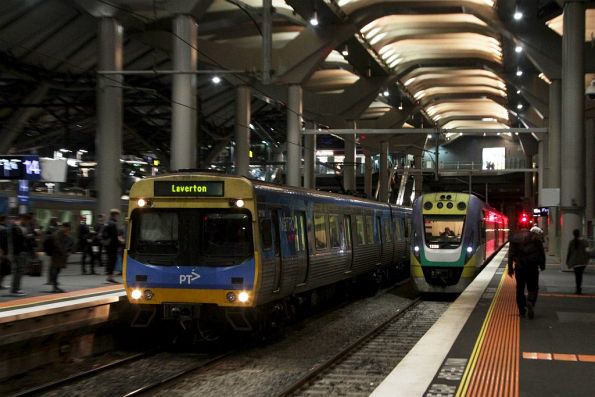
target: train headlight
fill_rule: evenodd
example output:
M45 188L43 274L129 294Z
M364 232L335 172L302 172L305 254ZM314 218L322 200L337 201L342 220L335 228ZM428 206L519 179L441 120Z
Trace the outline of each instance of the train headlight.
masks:
M226 299L231 303L235 302L237 298L235 293L230 291L226 295Z
M134 289L133 291L132 289L131 295L130 293L132 299L137 300L141 298L142 294L141 290L139 289Z
M472 246L468 246L466 250L468 254L469 253L472 253L473 249Z
M148 290L145 290L143 295L144 295L145 300L152 300L153 296L154 298L154 294L151 290L147 289Z
M248 292L244 291L243 291L238 294L238 301L242 303L244 303L248 302L249 298L249 296Z
M142 208L143 207L147 204L146 200L142 198L141 198L137 201L137 205Z
M242 199L232 199L230 200L229 201L229 205L233 207L239 208L243 208L245 205L245 201Z
M414 251L415 253L419 253L420 248L418 248L420 247L416 245L415 247L414 245Z

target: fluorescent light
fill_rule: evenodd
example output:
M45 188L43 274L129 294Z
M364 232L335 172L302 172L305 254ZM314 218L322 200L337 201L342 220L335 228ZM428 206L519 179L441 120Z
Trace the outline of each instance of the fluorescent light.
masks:
M385 97L388 97L390 94L388 90L386 90L383 92L383 96Z
M319 22L318 20L316 11L315 11L312 17L309 22L312 26L318 26Z
M519 88L516 92L516 94L521 94L521 90Z

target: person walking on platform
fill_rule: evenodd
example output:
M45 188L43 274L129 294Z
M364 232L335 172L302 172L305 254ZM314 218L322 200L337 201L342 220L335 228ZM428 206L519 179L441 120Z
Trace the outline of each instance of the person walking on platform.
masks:
M57 293L66 292L60 288L59 289L58 276L62 268L65 268L68 260L69 252L73 244L70 237L70 233L71 227L69 222L64 222L58 230L53 234L53 247L51 259L50 270L51 283L53 286L52 292Z
M16 222L13 220L9 220L4 227L0 228L0 247L4 256L8 259L12 266L11 271L12 275L11 294L13 296L22 296L27 294L21 290L21 279L25 269L28 260L26 248L25 234L23 229L20 224L20 220Z
M82 254L81 257L81 265L82 275L87 274L86 265L87 257L90 262L90 274L96 274L94 270L94 261L91 243L92 241L92 235L89 227L86 222L86 218L83 216L81 216L79 225L77 233L78 243L78 250L80 250Z
M0 215L0 290L8 289L8 287L3 284L4 277L11 274L12 270L12 264L9 259L8 248L8 243L7 234L8 226L6 223L6 218L4 215Z
M93 263L97 262L97 266L102 267L103 265L102 261L103 247L102 240L103 230L105 226L103 214L98 214L96 223L93 227L93 232L94 234L92 242L92 249L93 255L92 259Z
M43 234L43 251L50 260L51 261L52 256L52 252L54 248L54 235L58 230L60 223L58 223L58 218L52 217L48 223L48 225ZM48 280L44 285L52 285L52 274L51 269L48 268Z
M573 233L574 238L569 243L567 252L566 263L568 267L573 269L575 276L576 289L575 293L579 295L582 293L582 283L583 273L589 261L589 255L590 249L587 241L580 237L580 230L574 228Z
M102 236L103 244L106 250L107 257L106 272L107 277L106 282L111 283L118 283L113 277L113 275L117 260L118 250L122 244L121 238L119 235L119 228L118 223L120 212L117 208L110 210L110 218L103 231Z
M524 316L527 311L530 319L534 318L534 308L537 300L539 279L539 270L545 270L545 251L539 235L526 229L521 229L510 237L509 241L510 243L508 257L508 274L511 278L515 274L516 282L516 300L520 316ZM527 297L525 297L525 286L528 292Z

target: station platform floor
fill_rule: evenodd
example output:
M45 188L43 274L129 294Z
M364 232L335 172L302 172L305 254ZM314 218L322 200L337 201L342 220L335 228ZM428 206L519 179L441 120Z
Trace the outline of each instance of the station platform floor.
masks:
M588 266L584 274L582 295L575 295L574 272L560 271L560 264L549 260L545 271L540 273L539 294L533 319L520 316L516 305L516 280L508 276L506 270L508 248L504 247L491 261L478 276L372 394L373 397L394 396L595 396L595 268Z
M21 280L21 290L27 294L23 296L13 296L10 294L11 288L12 275L4 276L1 285L6 288L0 289L0 307L8 302L17 301L24 299L31 301L31 298L38 297L54 297L58 298L66 296L72 296L74 292L80 291L82 293L88 290L111 286L110 290L123 290L122 277L115 272L114 279L120 283L116 284L106 282L105 267L95 267L95 275L88 274L83 275L80 263L81 257L81 253L76 253L69 256L67 267L60 272L58 279L59 287L63 289L66 293L52 293L53 286L48 284L49 258L42 254L38 255L43 264L41 276L32 276L24 275ZM90 271L88 264L87 271Z

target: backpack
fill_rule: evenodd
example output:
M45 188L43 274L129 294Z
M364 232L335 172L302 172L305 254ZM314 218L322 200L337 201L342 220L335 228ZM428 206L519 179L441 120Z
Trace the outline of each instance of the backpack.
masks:
M46 235L43 242L43 250L46 255L51 256L53 255L54 249L54 242L53 235L51 234L46 234Z

